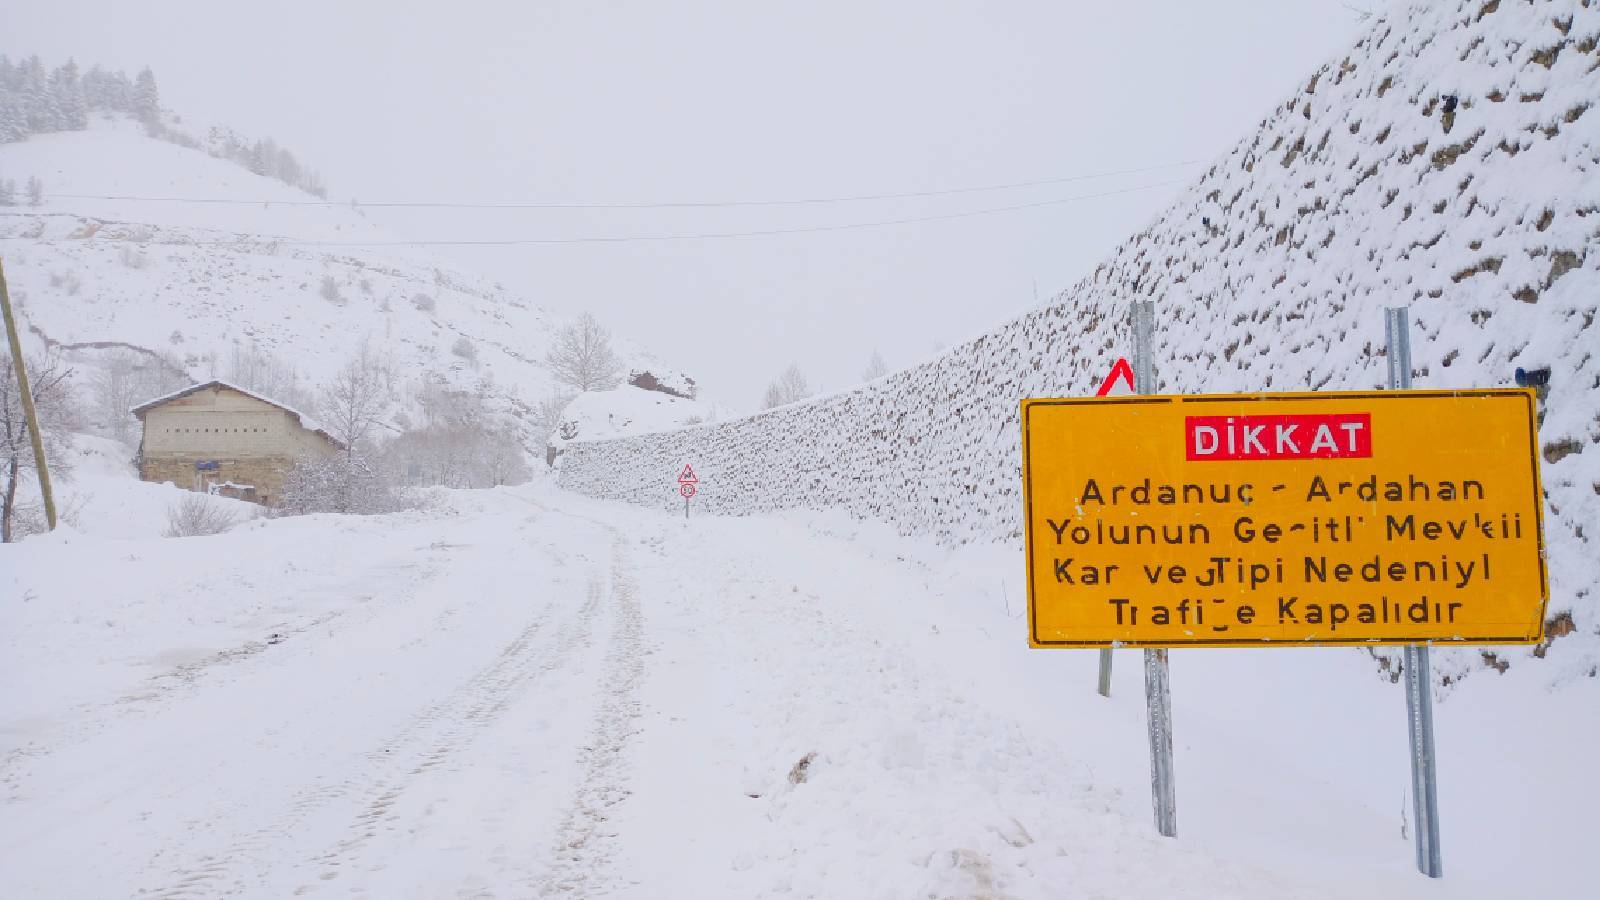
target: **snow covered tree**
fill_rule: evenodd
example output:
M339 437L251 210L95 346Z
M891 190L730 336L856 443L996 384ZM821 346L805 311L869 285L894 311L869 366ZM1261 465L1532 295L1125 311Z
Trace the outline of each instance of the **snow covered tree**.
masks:
M585 313L575 322L561 329L556 336L556 342L547 355L547 364L558 382L569 386L580 392L607 390L617 385L620 362L612 350L608 331L589 313Z
M0 542L10 543L22 532L32 528L18 528L18 512L25 507L18 496L25 471L36 468L31 439L23 409L22 400L10 354L0 354L0 419ZM51 469L58 474L64 473L67 461L59 449L66 440L75 420L70 384L71 371L58 356L52 354L40 359L27 360L28 372L35 408Z
M875 350L872 355L866 368L863 373L863 381L872 381L887 374L889 370L881 354Z
M60 130L61 116L49 84L49 79L42 62L35 54L26 59L21 66L20 91L24 106L27 130L31 133L42 133Z
M765 397L765 407L769 409L800 401L811 395L811 389L807 380L797 364L791 364L781 375L768 386Z
M32 207L38 207L43 204L44 194L44 188L42 180L35 175L30 177L27 183L27 187L28 205Z
M537 403L533 410L532 421L539 432L541 443L547 443L560 421L562 414L575 397L570 394L553 393Z
M74 60L70 59L51 74L50 85L52 98L58 112L58 127L62 130L82 130L88 127L88 107L85 99L80 72Z
M335 437L346 445L346 457L352 459L359 454L358 448L367 445L374 429L388 413L393 401L386 388L386 377L364 346L358 355L349 360L332 381L323 389L320 402L321 416Z
M0 85L0 144L23 141L28 135L25 116L16 94Z
M160 98L155 76L149 67L145 67L137 75L130 100L131 107L130 112L152 132L160 130Z
M133 407L186 386L190 382L182 367L174 362L127 350L114 352L91 377L92 419L114 439L125 444L133 443L137 421L130 411Z
M16 203L16 187L14 181L6 179L0 179L0 207L14 206Z
M392 486L370 463L364 455L341 454L332 456L305 456L298 459L285 478L280 510L290 514L332 513L366 515L386 513L400 509L401 503Z

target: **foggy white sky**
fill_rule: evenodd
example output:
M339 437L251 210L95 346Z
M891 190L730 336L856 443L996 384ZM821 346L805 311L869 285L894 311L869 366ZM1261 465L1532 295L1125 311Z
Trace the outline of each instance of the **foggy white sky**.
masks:
M267 6L200 0L9 0L0 6L0 52L157 71L165 104L181 114L277 138L323 174L338 199L613 203L772 199L908 192L1037 180L1212 158L1249 130L1304 76L1353 41L1363 24L1338 0L1169 0L1135 3L650 2L451 2L284 0ZM741 407L755 406L767 380L793 360L827 391L853 384L875 347L898 369L1028 308L1083 275L1109 250L1159 212L1180 188L1171 186L993 216L826 233L730 239L437 250L453 263L485 272L555 311L592 310L609 325L698 376L711 395ZM385 216L399 236L426 240L744 231L906 218L1098 193L1193 175L1192 167L983 194L819 206L706 210L426 211Z

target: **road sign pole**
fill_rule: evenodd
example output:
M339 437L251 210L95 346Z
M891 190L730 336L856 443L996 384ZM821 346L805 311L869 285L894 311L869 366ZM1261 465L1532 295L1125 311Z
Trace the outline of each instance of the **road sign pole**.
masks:
M1442 877L1442 861L1439 844L1436 759L1431 699L1431 678L1428 645L1409 645L1404 648L1403 670L1405 679L1416 836L1416 858L1419 871L1431 878ZM1405 306L1385 309L1385 324L1389 388L1403 390L1412 388L1408 311Z
M1151 760L1153 806L1157 830L1162 836L1176 837L1175 775L1174 770L1168 649L1144 650L1145 685ZM1152 340L1154 320L1154 301L1141 301L1134 304L1131 312L1134 341L1134 388L1136 394L1156 394ZM1109 651L1102 651L1103 683L1109 691Z

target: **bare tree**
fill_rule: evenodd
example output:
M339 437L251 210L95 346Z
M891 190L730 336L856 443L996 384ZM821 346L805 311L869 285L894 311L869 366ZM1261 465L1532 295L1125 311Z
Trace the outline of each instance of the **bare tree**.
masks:
M189 382L181 366L167 360L147 356L128 350L120 350L111 354L91 378L93 415L115 440L131 444L137 419L129 412L132 407L186 386Z
M581 392L611 389L618 383L618 370L621 364L611 348L609 334L591 314L585 313L578 321L565 327L558 332L555 345L547 354L547 363L557 380Z
M317 397L300 379L299 375L293 367L253 344L246 346L234 343L224 380L308 414L316 414Z
M320 402L322 416L336 438L345 444L347 458L354 459L358 446L366 444L374 428L388 413L391 403L384 375L364 346L359 353L349 361L323 390Z
M765 397L765 407L769 409L800 401L811 395L811 389L807 380L797 364L791 364L781 375L768 386Z
M416 389L416 401L423 411L423 421L393 438L385 446L383 454L385 467L393 479L410 486L433 485L462 488L475 488L520 483L531 477L520 437L494 408L503 403L520 406L514 395L507 395L487 378L481 379L473 389L453 389L440 375L431 372L424 375ZM545 416L542 408L534 411L535 418Z
M889 373L889 369L880 352L875 349L863 374L863 381L873 381Z
M0 428L0 513L0 542L10 543L18 537L14 522L19 509L18 492L25 471L36 467L19 389L9 354L0 354ZM70 390L70 370L56 354L50 354L41 359L28 360L29 380L42 435L53 473L64 474L68 462L59 451L74 424L75 416Z
M541 442L546 443L557 427L564 411L574 398L571 394L553 393L538 402L533 412L532 419L533 423L538 429Z

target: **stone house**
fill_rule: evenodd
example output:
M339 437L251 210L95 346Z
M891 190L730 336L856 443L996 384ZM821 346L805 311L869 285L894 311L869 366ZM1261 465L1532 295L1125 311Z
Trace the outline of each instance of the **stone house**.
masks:
M343 445L296 410L245 389L222 381L209 381L150 401L130 410L143 424L137 464L142 481L169 482L190 490L219 493L274 506L281 501L285 477L298 458L305 456L330 456L342 451Z

